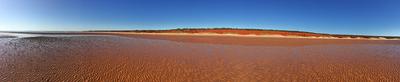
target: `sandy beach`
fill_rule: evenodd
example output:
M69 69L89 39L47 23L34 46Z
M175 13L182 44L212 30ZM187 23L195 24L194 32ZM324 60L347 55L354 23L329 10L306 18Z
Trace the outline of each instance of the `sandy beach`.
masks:
M75 82L86 81L93 82L104 81L108 82L112 81L167 82L186 82L190 81L199 82L229 82L233 81L246 82L256 82L275 81L282 82L305 81L320 81L324 82L351 81L363 82L370 81L380 81L391 82L400 80L400 40L374 40L352 39L324 39L268 37L248 37L208 35L208 36L169 34L135 34L101 33L92 34L88 33L82 34L25 34L8 33L0 35L0 81L31 81L38 82L45 81L56 82L60 81Z

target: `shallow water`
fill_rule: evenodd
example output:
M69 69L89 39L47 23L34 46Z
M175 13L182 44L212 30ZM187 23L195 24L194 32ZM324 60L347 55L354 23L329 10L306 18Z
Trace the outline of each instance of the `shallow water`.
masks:
M201 37L200 42L196 36L191 36L191 41L179 39L169 39L165 37L160 38L154 37L148 38L144 37L126 36L74 35L41 35L21 38L0 38L0 81L147 81L238 81L250 82L265 81L400 81L400 47L396 41L384 42L379 42L379 44L367 43L362 44L349 42L345 44L326 43L315 45L301 45L291 46L274 44L270 46L268 44L262 45L246 44L247 39L251 42L250 38L234 37L238 40L245 40L240 42L223 43L216 41L214 43L205 37ZM266 42L270 41L271 39L257 39L257 41ZM272 39L278 41L287 42L286 39ZM19 37L25 35L13 35ZM223 40L227 37L219 37ZM316 41L310 39L305 41Z

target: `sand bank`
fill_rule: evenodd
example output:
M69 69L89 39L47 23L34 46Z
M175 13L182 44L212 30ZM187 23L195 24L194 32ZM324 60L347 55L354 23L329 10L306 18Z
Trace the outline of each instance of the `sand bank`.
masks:
M400 45L399 40L382 40L360 39L346 39L324 38L318 38L296 37L280 36L258 35L248 35L226 34L206 34L178 33L143 33L121 32L107 32L105 33L98 33L101 34L109 34L113 35L130 37L143 38L150 39L165 40L181 42L198 43L215 44L236 45L242 45L263 46L297 46L318 45L341 45L362 44L369 44L396 45Z
M227 36L244 37L257 37L274 38L296 38L313 39L336 39L359 40L400 40L398 39L387 39L383 37L375 38L351 38L349 37L345 38L331 37L323 36L319 37L315 36L301 36L283 35L272 35L274 34L268 35L264 35L248 34L242 35L244 34L224 33L226 34L210 33L150 33L132 32L86 32L88 33L92 33L109 34L124 34L145 35L172 35L189 36Z

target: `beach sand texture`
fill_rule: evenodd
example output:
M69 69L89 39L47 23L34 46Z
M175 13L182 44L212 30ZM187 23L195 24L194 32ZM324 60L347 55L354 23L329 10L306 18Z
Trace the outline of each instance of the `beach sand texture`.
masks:
M272 81L276 81L280 82L285 81L331 81L335 82L340 81L358 81L362 82L369 81L400 81L400 41L396 40L354 40L332 39L279 38L257 37L212 36L192 36L170 35L143 35L137 34L125 35L110 35L106 34L102 35L84 35L74 36L70 35L60 36L51 35L26 37L16 37L9 35L0 38L0 81L70 81L74 82L79 81L88 81L92 82L103 81L135 81L152 82L156 81L169 82L186 82L191 81L200 82L215 81L219 82L234 81L249 82Z

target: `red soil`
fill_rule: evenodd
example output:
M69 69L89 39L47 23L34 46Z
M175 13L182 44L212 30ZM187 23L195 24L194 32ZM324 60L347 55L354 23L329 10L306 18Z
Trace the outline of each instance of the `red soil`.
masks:
M320 37L324 36L328 36L329 35L314 33L304 32L286 31L267 30L250 30L232 29L197 29L193 30L169 30L151 31L140 31L138 32L143 32L160 33L209 33L226 34L232 34L249 35L275 35L292 36L308 36L306 37L313 36Z
M226 34L231 34L250 35L274 35L291 36L310 37L325 37L344 38L350 38L373 39L371 38L380 39L399 39L400 37L388 36L379 36L359 35L348 35L332 34L316 33L310 32L296 31L276 30L272 30L252 29L242 29L222 28L212 28L210 29L182 29L162 30L141 30L125 31L127 30L121 31L92 31L95 32L130 32L149 33L207 33Z

